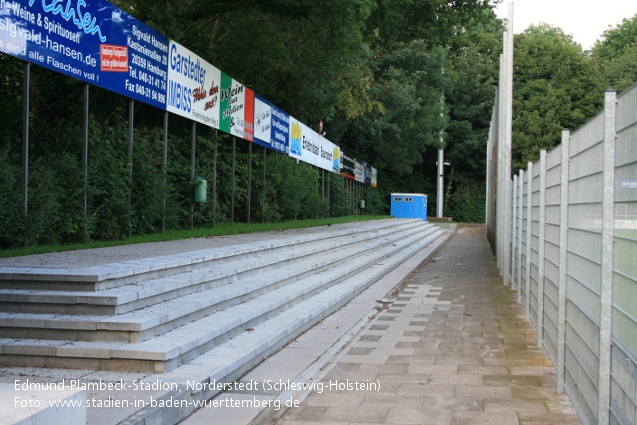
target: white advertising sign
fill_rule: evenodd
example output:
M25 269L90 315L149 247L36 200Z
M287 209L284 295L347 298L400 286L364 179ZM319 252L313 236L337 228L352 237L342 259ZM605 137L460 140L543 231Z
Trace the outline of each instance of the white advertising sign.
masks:
M272 127L272 107L258 98L259 97L255 97L255 110L254 137L267 143L269 143L271 139Z
M221 78L221 71L178 43L170 40L169 51L167 105L168 111L214 128L219 128L219 117L220 113L219 104L219 90Z

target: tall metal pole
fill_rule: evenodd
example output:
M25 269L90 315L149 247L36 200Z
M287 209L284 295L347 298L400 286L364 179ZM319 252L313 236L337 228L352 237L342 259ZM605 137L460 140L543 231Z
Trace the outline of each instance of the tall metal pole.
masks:
M354 200L353 189L353 181L350 179L348 179L348 195L349 207L349 211L350 215L354 215L353 204Z
M437 194L437 217L443 217L443 209L444 175L444 149L439 147L438 152L438 165ZM442 136L441 141L442 143Z
M252 143L249 143L249 150L248 173L248 177L247 200L247 223L250 224L250 219L251 199L251 188L252 178L251 176L252 172L251 167L252 169Z
M83 143L82 147L83 169L84 199L83 205L84 221L84 229L86 225L87 215L88 178L88 144L89 122L89 85L87 82L84 86L83 95Z
M330 189L331 177L331 173L328 173L327 184L327 216L329 219L330 215Z
M353 180L351 183L352 196L351 199L352 203L351 205L352 211L352 215L357 215L356 204L356 180Z
M503 220L505 231L503 232L504 240L504 263L503 284L508 287L510 283L511 233L511 200L510 196L511 192L511 159L512 137L512 115L514 56L513 40L514 38L513 28L514 20L514 4L511 2L508 9L508 17L505 48L506 52L505 58L506 68L504 81L505 85L504 102L503 152L503 185L502 189L506 196L503 198L504 204L504 211Z
M496 149L496 156L497 160L496 169L497 176L496 191L496 206L497 210L496 217L497 240L496 261L499 272L502 277L503 273L504 247L504 207L503 199L505 194L504 190L503 173L503 136L504 132L503 127L505 118L504 115L505 94L504 84L506 63L505 60L505 51L500 56L499 89L498 93L499 97L498 102L498 123ZM503 46L505 46L506 40L506 31L503 34Z
M213 176L213 195L212 208L213 224L213 228L216 224L216 213L217 191L217 168L218 146L218 134L216 129L215 132L215 146L214 153Z
M436 216L440 218L443 217L443 209L444 201L443 203L444 191L444 147L443 132L441 129L440 134L440 142L441 146L438 150L438 159L437 163L438 167L437 180L437 203ZM441 97L440 101L441 107L441 111L440 113L441 119L444 115L444 91ZM444 66L442 69L442 73L444 76Z
M28 188L29 166L29 145L30 105L30 62L24 62L23 83L23 106L22 129L22 169L23 205L23 210L26 226L26 220L28 216Z
M129 137L128 150L129 172L128 215L128 234L130 237L132 230L132 201L133 179L133 151L134 129L134 100L130 98L129 103Z
M321 181L322 195L322 199L323 213L325 209L325 170L323 169L321 169Z
M263 151L263 184L262 205L262 223L264 223L265 213L265 199L266 195L265 191L266 187L266 160L267 150L264 146Z
M164 179L163 202L162 227L162 233L166 232L165 231L166 205L166 196L167 174L167 161L168 139L168 111L165 111L164 114L163 137L163 169Z
M196 146L196 121L192 122L191 147L191 161L190 188L191 186L190 195L190 229L192 230L194 226L194 191L192 185L195 179L195 164L196 152L195 154Z
M235 197L235 177L236 155L236 138L237 137L233 136L232 151L232 182L231 189L232 187L231 194L231 224L234 224Z

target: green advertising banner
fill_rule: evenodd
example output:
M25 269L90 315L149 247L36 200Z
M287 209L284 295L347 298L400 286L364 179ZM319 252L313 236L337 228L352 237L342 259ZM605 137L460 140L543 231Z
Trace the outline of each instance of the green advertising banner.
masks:
M253 141L254 129L254 92L246 88L241 84L223 72L221 73L220 96L220 110L219 129L223 131L249 141Z

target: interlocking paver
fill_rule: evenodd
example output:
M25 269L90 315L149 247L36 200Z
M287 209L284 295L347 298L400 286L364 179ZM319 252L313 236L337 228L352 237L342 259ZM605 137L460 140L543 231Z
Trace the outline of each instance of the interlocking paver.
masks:
M538 347L535 328L524 316L524 309L515 303L515 294L503 286L482 227L461 229L411 280L395 298L395 303L379 315L325 378L343 380L379 380L380 390L366 392L359 404L361 392L340 391L336 393L313 394L299 408L291 409L277 420L280 425L297 425L301 419L306 424L357 423L468 425L500 425L581 424L567 395L556 393L555 369L545 350Z

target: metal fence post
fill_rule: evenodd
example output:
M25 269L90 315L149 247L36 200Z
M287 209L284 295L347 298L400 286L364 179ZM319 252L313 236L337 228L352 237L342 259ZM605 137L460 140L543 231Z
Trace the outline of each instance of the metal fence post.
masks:
M522 239L523 213L524 209L523 200L524 178L524 170L519 170L519 188L518 192L519 196L519 205L518 228L518 237L519 245L517 259L518 268L517 272L518 276L517 278L518 284L517 290L518 296L518 303L521 303L521 297L522 261Z
M129 121L128 148L128 161L129 177L128 181L129 185L128 192L128 211L127 218L128 236L131 236L132 230L132 201L133 179L133 154L134 132L134 106L135 104L133 99L129 99Z
M613 255L614 195L615 157L616 123L616 110L617 98L615 90L607 90L605 94L604 115L603 175L602 220L602 247L600 300L601 298L600 319L599 379L598 425L605 425L609 423L610 393L611 352L613 270Z
M498 85L498 108L497 112L498 118L498 126L496 132L496 156L497 160L496 169L496 177L497 181L496 186L496 212L496 262L500 276L503 276L503 254L504 250L503 243L503 232L504 224L503 220L504 214L503 190L502 151L502 136L503 132L502 128L504 120L502 106L504 102L503 95L503 84L505 63L504 59L504 55L500 55L500 73ZM503 34L503 40L506 40L505 34Z
M519 205L519 201L517 198L519 193L518 190L518 176L514 174L513 183L512 207L511 220L511 242L512 240L511 249L511 256L510 254L511 264L510 268L511 270L511 287L517 288L518 282L516 284L517 274L515 269L516 259L516 250L519 251L519 239L516 239L516 218L518 213Z
M543 339L544 299L545 250L545 235L546 213L546 166L547 154L546 150L541 150L540 155L540 173L539 177L540 181L539 221L538 273L538 285L537 326L537 346L541 348Z
M532 221L531 212L532 214L533 168L533 164L529 161L527 164L527 213L526 250L525 283L525 318L530 321L530 280L531 258L531 243Z
M87 212L88 190L88 153L89 131L89 85L87 82L83 88L83 110L82 149L83 175L83 190L84 194L83 207L83 217L84 221L83 225L84 233L84 240L86 239L88 234L87 229Z
M29 169L29 140L30 118L30 63L25 61L23 68L23 91L22 132L22 186L24 223L26 229L28 225L28 191Z
M196 121L192 121L191 144L191 148L190 187L190 230L193 230L194 224L194 188L192 185L195 179L195 172L196 150Z
M166 232L165 231L166 207L166 195L167 193L166 189L167 185L167 166L168 144L168 123L169 115L168 111L164 111L163 130L163 162L162 169L164 178L163 181L164 185L163 192L162 222L162 233Z
M514 69L513 65L514 53L513 39L514 39L513 25L514 21L514 5L511 1L508 5L507 24L507 28L504 49L506 53L505 57L506 69L504 75L505 92L504 95L505 101L503 106L504 112L504 135L503 139L504 143L503 169L504 173L505 207L506 215L504 216L505 224L505 263L504 284L509 287L510 283L512 270L508 268L511 263L512 252L511 251L513 234L511 228L512 219L511 214L511 202L510 198L511 192L511 158L512 136L512 122L513 110L512 106L513 96L513 75Z
M558 317L557 330L558 334L557 339L557 362L556 366L557 382L557 392L564 393L565 377L565 340L566 318L566 290L567 268L568 230L568 194L570 133L568 129L562 130L561 157L560 198L560 210L559 263L558 292Z
M235 201L235 191L236 183L235 179L236 165L236 138L237 137L233 136L232 149L232 167L231 190L231 214L230 212L231 218L231 225L234 225Z
M248 177L247 200L247 223L250 224L251 220L250 214L251 206L251 197L252 175L252 143L249 143L248 146L249 150L248 157Z

